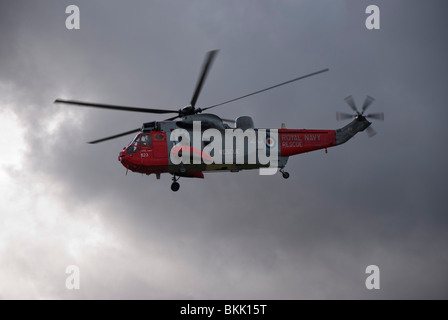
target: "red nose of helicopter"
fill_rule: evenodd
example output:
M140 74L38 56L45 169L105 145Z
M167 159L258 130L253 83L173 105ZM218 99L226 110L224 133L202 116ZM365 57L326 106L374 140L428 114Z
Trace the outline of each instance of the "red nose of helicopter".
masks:
M124 147L122 151L119 153L118 160L125 168L130 169L131 165L132 164L130 160L131 160L132 154L128 155L127 153L126 155L126 147Z

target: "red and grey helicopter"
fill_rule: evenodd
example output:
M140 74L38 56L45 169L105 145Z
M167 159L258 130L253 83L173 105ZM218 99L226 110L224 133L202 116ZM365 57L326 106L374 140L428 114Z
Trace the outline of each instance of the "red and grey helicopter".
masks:
M173 175L171 190L178 191L180 186L178 182L179 177L204 178L204 172L217 171L226 171L237 172L241 170L256 169L268 167L278 169L286 180L290 174L284 170L289 157L293 155L336 146L346 142L359 132L366 130L369 136L376 135L368 119L384 120L384 113L363 114L374 100L368 95L360 111L358 111L352 95L344 99L356 114L337 113L337 120L352 119L354 120L340 129L326 130L287 129L283 126L278 129L265 129L255 128L252 118L248 116L238 117L235 121L221 118L214 114L204 113L205 111L284 85L328 71L326 68L273 86L213 105L201 108L196 107L197 100L218 50L207 52L190 104L178 110L155 109L123 106L68 100L56 99L55 103L115 110L159 114L176 114L172 117L161 121L147 122L140 128L89 142L94 144L136 133L135 138L119 154L118 159L125 168L134 172L146 174L155 174L158 180L163 172ZM238 133L243 139L240 144L231 143L229 148L228 142L238 138ZM199 139L186 139L185 134L195 137L199 134ZM270 162L263 161L262 157L270 156ZM229 133L230 141L224 136Z

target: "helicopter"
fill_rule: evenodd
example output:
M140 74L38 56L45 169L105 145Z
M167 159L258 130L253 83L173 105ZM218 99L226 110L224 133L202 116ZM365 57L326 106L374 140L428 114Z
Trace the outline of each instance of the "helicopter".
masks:
M54 103L112 110L157 114L173 114L175 115L162 121L145 122L141 127L128 131L92 141L87 143L95 144L129 135L136 134L130 143L119 152L118 161L129 171L149 175L154 173L159 180L162 173L172 174L171 190L175 192L181 187L178 181L181 177L188 178L204 178L204 172L238 172L242 170L259 169L261 174L272 174L279 171L286 180L290 174L284 170L290 156L323 149L340 145L348 141L356 134L365 130L370 137L376 134L368 119L385 120L382 112L363 115L375 98L367 96L359 112L352 95L344 99L355 114L337 112L337 120L353 120L342 128L334 130L287 129L283 123L280 129L255 128L253 120L250 116L241 116L233 120L225 119L211 113L204 113L204 111L223 105L303 79L327 72L328 68L304 75L282 83L216 104L200 108L196 106L202 88L218 50L209 51L206 55L189 105L177 110L143 108L72 100L56 99Z

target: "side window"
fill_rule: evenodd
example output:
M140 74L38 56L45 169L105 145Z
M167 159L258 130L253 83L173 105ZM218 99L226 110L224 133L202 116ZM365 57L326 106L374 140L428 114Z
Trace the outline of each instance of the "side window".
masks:
M142 135L141 137L141 141L140 141L142 149L143 148L152 147L152 142L151 135Z

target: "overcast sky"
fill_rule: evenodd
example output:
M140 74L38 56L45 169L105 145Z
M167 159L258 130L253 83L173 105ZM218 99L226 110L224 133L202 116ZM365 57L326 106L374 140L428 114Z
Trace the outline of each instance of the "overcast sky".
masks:
M51 1L1 1L0 12L0 299L62 299L129 298L169 299L359 299L448 298L448 226L446 184L448 179L447 122L448 29L446 0L397 0L393 1L329 0L263 1L232 0L220 1ZM368 111L385 113L385 121L372 124L378 134L370 139L364 132L340 147L291 157L286 168L292 177L259 176L257 171L206 174L205 179L180 179L180 192L172 193L170 175L160 178L128 173L117 160L119 151L133 138L129 136L92 146L84 142L140 127L144 121L162 120L164 116L89 109L53 104L55 97L143 107L177 109L189 103L206 51L220 49L197 104L205 107L327 67L329 72L214 109L218 115L229 119L245 114L253 117L256 127L279 128L284 121L288 128L333 129L347 124L336 120L336 111L351 112L343 99L351 93L360 106L367 94L376 99ZM80 30L67 30L65 8L73 3L80 8ZM365 8L373 3L380 8L380 30L367 30ZM73 265L80 267L80 290L66 290L66 266ZM381 290L366 290L366 266L379 266Z

